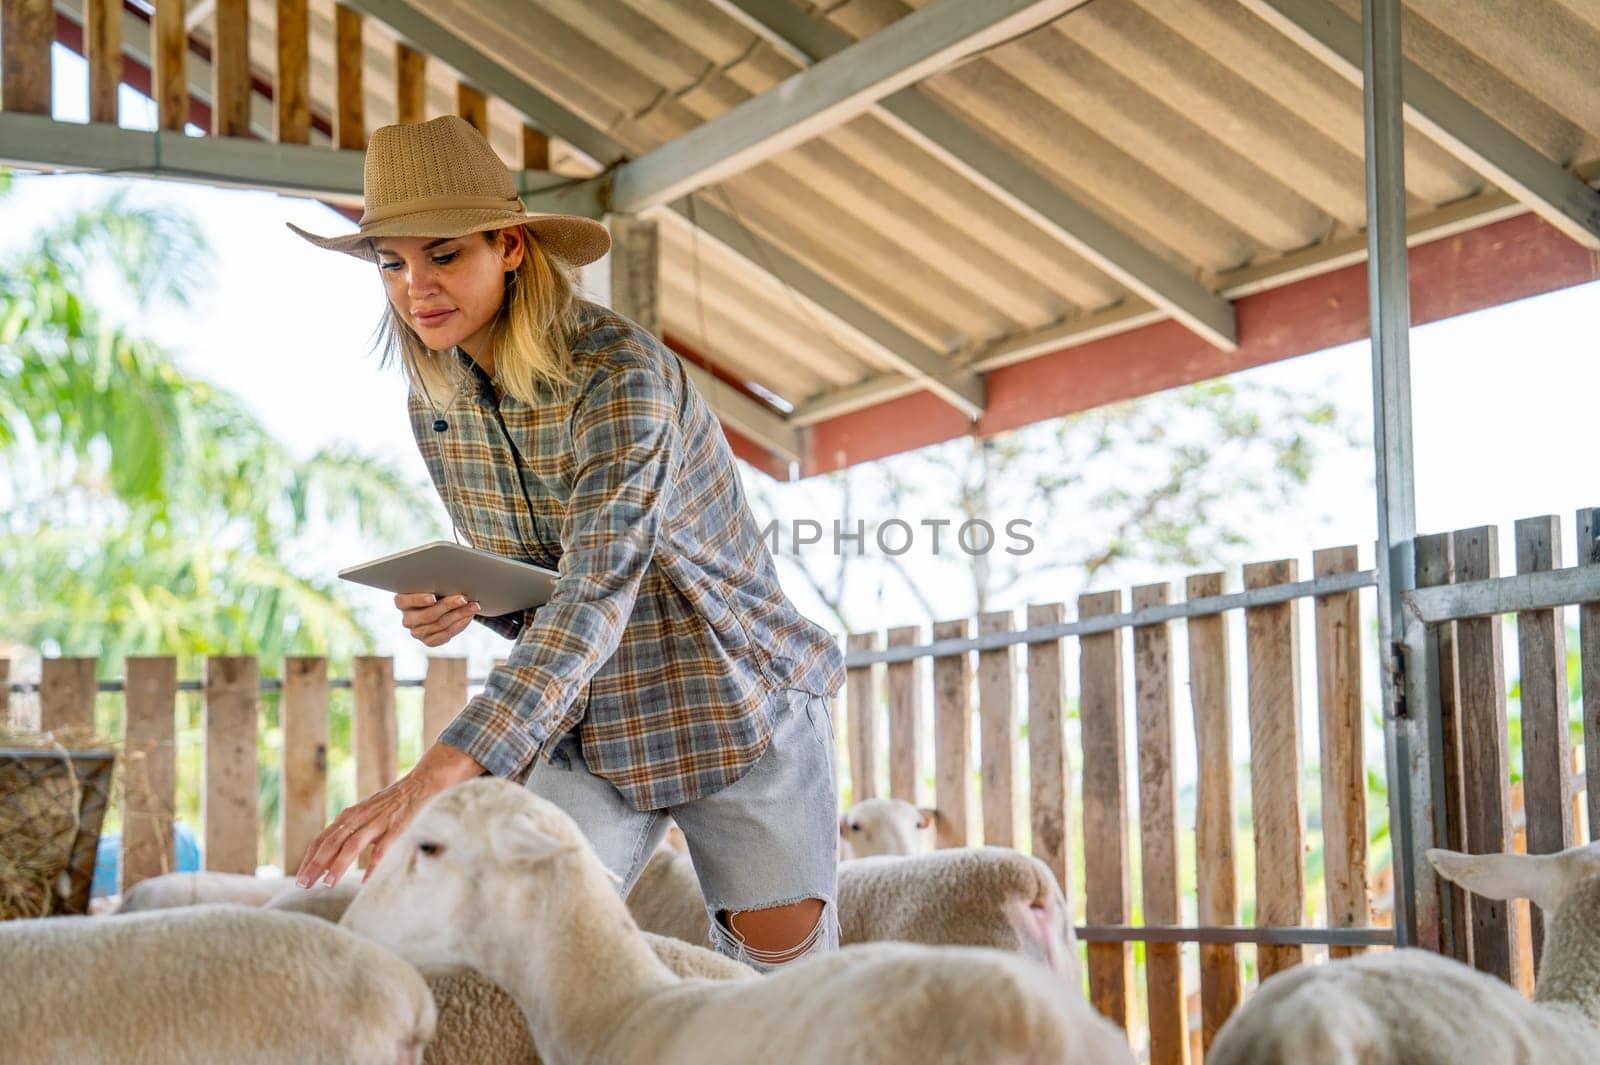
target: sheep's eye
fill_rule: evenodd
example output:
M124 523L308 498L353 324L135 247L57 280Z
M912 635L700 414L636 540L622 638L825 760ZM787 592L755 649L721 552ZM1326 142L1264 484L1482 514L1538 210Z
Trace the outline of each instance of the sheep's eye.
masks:
M861 830L861 826L855 823L851 823L850 827L853 832L858 832Z
M442 853L444 848L441 844L426 841L418 844L418 848L419 852L426 856L432 857Z

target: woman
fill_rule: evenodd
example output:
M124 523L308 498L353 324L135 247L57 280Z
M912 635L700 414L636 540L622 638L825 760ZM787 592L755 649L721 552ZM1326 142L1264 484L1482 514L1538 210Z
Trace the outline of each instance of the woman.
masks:
M453 116L376 130L367 151L360 232L328 239L291 227L310 242L376 263L388 300L382 341L408 377L410 419L420 450L454 523L477 548L560 569L550 603L521 615L477 619L516 641L507 658L405 777L341 813L311 845L297 875L302 886L338 877L371 845L373 865L423 804L451 785L486 772L524 782L573 816L627 893L672 820L682 829L699 876L718 950L765 968L835 946L836 797L829 699L843 680L841 658L832 638L800 615L783 593L748 507L726 439L677 358L635 323L575 296L574 270L608 251L608 231L588 218L527 215L508 170L473 126ZM478 610L461 598L396 595L404 626L427 646L437 647L463 630Z

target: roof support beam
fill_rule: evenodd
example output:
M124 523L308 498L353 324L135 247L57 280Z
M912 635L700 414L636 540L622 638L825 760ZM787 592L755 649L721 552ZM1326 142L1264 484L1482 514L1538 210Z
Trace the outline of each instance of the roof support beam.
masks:
M309 196L358 207L363 197L363 152L235 138L188 137L177 131L134 131L106 123L60 123L44 116L0 111L0 163L29 169L104 171L238 187L268 189L292 195ZM531 210L578 214L600 219L603 181L596 179L575 184L562 175L523 170L517 177L522 188L556 187L523 195Z
M1600 251L1600 194L1568 171L1548 159L1482 111L1410 61L1401 66L1406 121L1470 167L1486 176L1546 221L1586 248ZM1242 0L1246 7L1331 68L1359 87L1362 83L1362 27L1327 0Z
M383 22L417 49L468 75L479 89L508 103L542 131L563 140L604 166L613 163L626 154L622 146L528 82L524 77L494 59L467 38L449 28L407 0L344 0L347 5Z
M799 462L802 458L801 433L776 412L718 379L710 371L680 358L686 372L704 398L708 406L723 424L786 461Z
M882 30L619 169L615 184L616 210L636 212L665 204L752 167L863 112L877 100L935 74L964 57L1027 32L1082 4L1084 0L936 0Z
M985 407L983 382L969 370L951 365L944 355L921 342L857 299L837 287L798 260L775 247L762 243L735 219L699 199L691 210L685 200L670 204L672 211L736 254L770 271L779 281L865 337L897 371L958 409L969 419L981 416Z
M958 120L914 88L906 88L879 101L875 113L903 135L1128 288L1223 350L1237 349L1237 329L1232 305L1163 259L964 122ZM808 14L787 0L710 0L716 6L801 64L825 61L851 47L852 39L823 20Z

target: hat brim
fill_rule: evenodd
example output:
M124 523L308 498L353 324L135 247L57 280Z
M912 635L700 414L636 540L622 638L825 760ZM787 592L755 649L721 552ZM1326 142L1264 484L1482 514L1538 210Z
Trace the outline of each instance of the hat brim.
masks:
M319 248L341 252L371 263L379 261L370 241L379 237L458 237L473 233L519 225L527 227L546 254L578 267L597 261L611 249L611 237L607 228L595 220L573 215L547 215L463 209L432 211L398 217L371 224L354 234L326 237L314 234L286 222L290 230Z

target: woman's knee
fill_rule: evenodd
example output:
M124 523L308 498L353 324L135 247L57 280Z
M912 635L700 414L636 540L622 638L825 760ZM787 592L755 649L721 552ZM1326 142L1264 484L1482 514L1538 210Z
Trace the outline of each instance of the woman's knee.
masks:
M719 938L735 955L764 969L782 965L813 953L829 950L836 946L836 939L829 926L829 913L826 899L807 898L790 903L769 907L736 911L723 910L718 912Z

